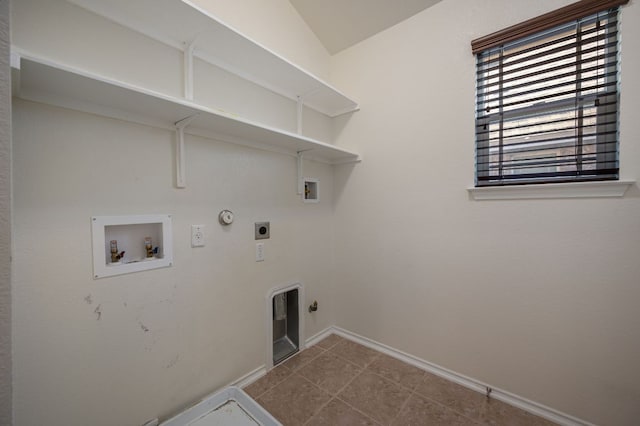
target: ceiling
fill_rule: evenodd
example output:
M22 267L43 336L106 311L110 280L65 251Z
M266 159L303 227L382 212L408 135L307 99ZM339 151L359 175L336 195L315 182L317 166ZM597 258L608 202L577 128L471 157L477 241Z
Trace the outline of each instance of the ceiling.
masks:
M289 0L331 55L334 54L382 31L410 17L440 1L441 0Z

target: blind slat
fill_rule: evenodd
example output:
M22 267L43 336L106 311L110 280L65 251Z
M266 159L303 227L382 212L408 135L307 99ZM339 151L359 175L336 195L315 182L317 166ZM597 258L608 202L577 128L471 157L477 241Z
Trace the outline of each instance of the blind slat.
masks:
M476 186L482 186L588 180L617 179L618 175L618 31L617 8L587 16L514 39L477 52L476 97Z
M511 86L504 90L497 89L489 94L498 94L503 91L509 91L508 95L498 98L504 101L510 99L522 99L520 103L529 102L529 99L534 100L539 98L524 98L523 100L524 95L540 93L541 92L547 92L554 89L580 84L576 89L557 93L552 93L550 97L574 93L578 97L582 92L610 86L617 83L615 80L610 83L595 85L583 86L583 84L601 80L616 76L618 71L613 71L608 73L600 74L583 78L575 78L570 81L565 81L555 82L556 78L549 80L545 79L539 80L532 80L530 84L524 83L517 86L521 88L531 87L531 85L537 85L541 83L549 83L541 87L515 92ZM577 76L575 72L564 76ZM503 103L503 107L511 105L507 103ZM488 101L484 100L483 104Z
M485 110L476 111L476 121L487 124L501 121L505 123L516 120L532 119L541 116L552 114L559 114L577 111L584 108L598 106L598 114L604 114L614 109L617 105L617 91L603 92L605 93L589 94L571 99L565 99L536 104L520 109L514 109L501 112L497 110L487 114Z
M605 24L598 25L594 28L583 29L573 28L570 35L548 40L542 43L534 43L534 40L528 41L533 45L526 48L510 50L503 46L482 52L477 56L478 60L477 64L481 69L486 70L484 65L493 63L500 59L507 62L516 62L511 60L512 58L525 55L534 58L539 57L541 52L550 53L558 53L551 50L546 49L556 45L569 47L573 45L575 48L575 42L571 44L567 44L566 42L577 39L578 33L583 40L590 34L607 31L589 40L592 42L599 40L605 40L609 38L617 38L617 20L613 19L609 19ZM564 29L565 33L570 29ZM500 54L503 57L499 58Z
M532 123L526 123L518 125L511 125L502 130L515 133L505 136L505 140L511 137L518 137L550 133L550 132L577 129L575 122L575 117L570 117L541 121L536 121ZM588 124L583 126L584 128L617 123L617 109L603 114L585 114L583 117L584 120L590 120L596 118L605 118L610 121L603 121L600 123ZM487 129L488 125L483 123L476 124L476 135L483 137L488 134L495 133L495 130ZM529 128L550 127L554 126L547 130L530 131ZM564 128L561 123L570 123L571 121L574 125L564 125ZM514 132L517 130L522 130L519 132ZM488 138L490 140L496 138Z
M490 90L495 87L499 87L501 81L504 85L521 80L525 80L525 82L517 85L509 86L511 89L515 87L527 85L528 83L527 79L539 76L545 74L550 74L553 76L537 79L536 78L535 82L551 81L576 74L575 67L595 63L597 64L586 68L581 68L581 73L589 72L605 68L609 68L617 64L617 51L610 51L605 54L600 55L567 64L562 64L550 67L547 67L542 70L536 70L523 74L512 76L507 73L502 73L502 79L499 81L499 75L478 78L478 82L489 82L485 84L478 84L476 89L485 95L497 92L497 90ZM548 60L542 65L547 65L557 63L557 60ZM561 72L567 69L572 69L572 72ZM567 57L576 56L574 54ZM526 70L531 68L523 68ZM601 62L606 59L606 62Z

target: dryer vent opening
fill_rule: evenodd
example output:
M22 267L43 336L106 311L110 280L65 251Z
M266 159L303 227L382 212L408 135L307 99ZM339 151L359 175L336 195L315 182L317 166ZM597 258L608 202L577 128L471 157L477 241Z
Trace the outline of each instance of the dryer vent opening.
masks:
M300 324L299 317L299 294L298 289L293 289L288 291L276 294L272 298L272 303L273 343L273 364L276 365L299 351L299 328Z

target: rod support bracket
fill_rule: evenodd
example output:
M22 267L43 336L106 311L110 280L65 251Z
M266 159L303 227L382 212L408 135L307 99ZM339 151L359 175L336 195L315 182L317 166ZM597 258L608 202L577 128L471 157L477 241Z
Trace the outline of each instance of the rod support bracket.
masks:
M176 131L176 188L186 188L186 169L184 139L184 129L199 115L197 113L180 120L174 123Z
M297 159L297 194L301 196L304 192L303 164L303 160L304 152L309 150L304 150L302 151L298 151L296 155Z

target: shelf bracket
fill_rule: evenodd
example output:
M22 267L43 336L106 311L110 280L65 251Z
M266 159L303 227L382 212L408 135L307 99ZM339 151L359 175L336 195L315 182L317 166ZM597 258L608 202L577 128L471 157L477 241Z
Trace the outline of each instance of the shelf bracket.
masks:
M183 58L184 76L184 95L185 99L192 101L194 97L194 78L193 59L195 47L196 40L195 39L190 43L188 44L184 50Z
M304 192L304 188L303 165L303 156L304 152L309 151L311 150L305 150L301 151L297 151L297 194L301 196Z
M297 153L297 193L298 195L302 195L304 191L303 174L303 155L304 151L300 151L298 152Z
M297 134L302 135L302 131L303 117L302 119L303 111L304 101L302 97L301 96L297 96Z
M20 80L21 60L21 56L17 53L12 50L10 54L11 77L12 89L12 96L19 97L21 88Z
M195 114L178 121L174 123L176 130L176 188L186 188L186 172L184 140L184 130L198 114Z

